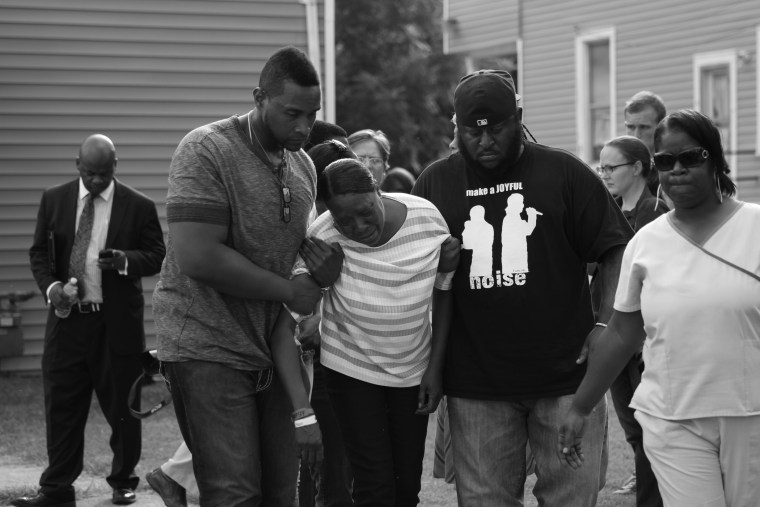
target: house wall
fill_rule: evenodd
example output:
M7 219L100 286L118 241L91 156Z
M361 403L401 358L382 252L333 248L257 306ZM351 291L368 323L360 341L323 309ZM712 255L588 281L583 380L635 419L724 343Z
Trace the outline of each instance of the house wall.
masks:
M475 55L513 52L518 31L519 19L517 15L519 0L446 0L444 7L444 47L456 48L456 52L466 52Z
M757 145L757 27L760 22L760 2L734 1L719 3L702 0L680 0L631 2L596 0L568 0L558 3L551 0L517 0L519 6L511 16L521 19L517 38L522 38L521 81L525 122L539 142L576 152L577 146L575 88L575 37L587 31L614 28L615 34L617 135L624 134L622 109L626 100L637 91L647 89L661 95L669 110L694 107L693 58L696 53L722 50L745 51L752 57L737 66L738 139L734 171L738 181L740 199L760 203L760 161L756 155ZM489 17L487 10L478 10L472 1L449 0L451 12L458 12L466 19L476 16L484 23ZM468 53L469 47L452 39L448 51ZM460 40L467 40L467 34L462 34ZM468 24L476 25L475 19Z
M226 0L204 1L182 0L0 0L0 292L37 290L27 261L42 190L77 177L74 161L81 141L94 131L106 134L114 141L119 159L116 176L155 200L164 228L168 167L174 149L183 136L194 127L251 109L251 93L266 58L279 47L291 44L307 50L305 5L298 0ZM22 371L39 369L46 316L44 301L39 295L20 305L25 342L23 357L0 358L0 371ZM157 277L144 279L148 344L154 345L155 331L151 309L151 296Z

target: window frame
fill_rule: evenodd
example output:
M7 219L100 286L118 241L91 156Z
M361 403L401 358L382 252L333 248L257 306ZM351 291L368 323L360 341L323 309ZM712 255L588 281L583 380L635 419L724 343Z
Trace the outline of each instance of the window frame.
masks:
M728 66L729 90L729 121L728 126L730 133L730 138L727 143L723 138L723 146L728 164L731 169L730 176L736 182L738 175L737 155L738 149L738 105L737 98L738 76L737 71L738 65L737 52L733 49L714 51L693 54L693 96L695 109L709 116L703 109L702 98L702 71L710 67L723 66Z
M583 160L592 165L598 161L593 158L593 146L591 128L590 99L589 92L590 81L588 76L590 71L589 48L591 44L606 41L609 47L609 64L610 130L608 134L608 139L614 137L617 124L617 110L616 103L617 99L616 78L616 32L614 27L609 27L584 31L577 35L575 41L576 103L576 154Z

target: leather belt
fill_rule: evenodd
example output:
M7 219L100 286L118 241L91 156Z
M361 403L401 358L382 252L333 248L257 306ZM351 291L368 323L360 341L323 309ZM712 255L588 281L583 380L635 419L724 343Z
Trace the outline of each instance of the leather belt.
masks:
M92 313L102 311L103 303L92 303L88 302L82 303L81 302L72 306L72 310L75 310L83 314Z

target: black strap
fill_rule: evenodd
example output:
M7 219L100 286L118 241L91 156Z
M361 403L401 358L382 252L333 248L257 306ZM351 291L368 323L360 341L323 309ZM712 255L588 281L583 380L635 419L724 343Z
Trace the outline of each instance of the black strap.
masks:
M163 399L158 403L146 411L138 411L133 408L137 393L138 393L141 387L150 382L151 376L144 371L135 381L132 385L129 392L128 399L129 409L132 416L139 419L147 418L172 402L171 396Z
M129 410L132 416L138 419L144 419L154 414L165 406L171 404L172 400L170 396L163 399L158 403L146 411L138 411L133 408L138 394L143 386L151 382L152 377L158 373L158 363L156 349L142 353L141 360L143 364L143 371L137 379L133 382L128 395L128 404Z

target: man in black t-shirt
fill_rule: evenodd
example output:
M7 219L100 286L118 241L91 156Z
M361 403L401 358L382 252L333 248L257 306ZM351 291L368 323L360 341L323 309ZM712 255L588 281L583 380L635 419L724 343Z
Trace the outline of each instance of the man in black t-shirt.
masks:
M459 505L520 505L524 490L526 442L530 442L539 472L534 494L548 505L594 506L598 492L606 413L604 400L594 411L582 443L586 466L575 472L561 465L556 455L558 420L566 411L585 372L586 346L610 316L623 249L633 232L603 184L584 163L565 151L527 142L522 134L522 115L511 76L505 71L483 70L463 77L454 97L460 151L430 165L419 178L412 193L434 202L444 216L453 235L461 239L463 248L454 280L451 330L442 381L448 401ZM600 262L603 300L596 327L591 306L585 263Z

